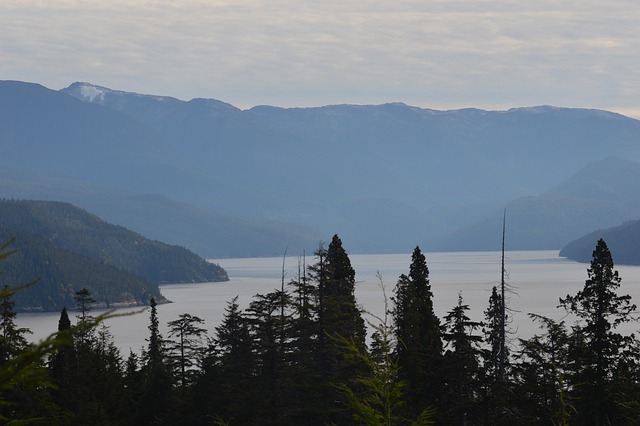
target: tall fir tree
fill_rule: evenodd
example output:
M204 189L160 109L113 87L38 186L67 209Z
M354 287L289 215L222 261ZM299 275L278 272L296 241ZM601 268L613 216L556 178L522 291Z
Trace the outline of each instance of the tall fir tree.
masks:
M221 323L215 327L215 334L203 362L203 371L196 383L194 406L200 411L199 417L204 420L215 418L223 422L236 422L240 424L249 424L257 418L256 402L259 389L254 388L254 379L257 373L256 364L248 320L241 310L236 296L228 303Z
M564 321L557 322L549 318L530 313L531 320L538 322L545 332L527 339L520 339L519 350L514 354L513 373L513 378L515 382L514 393L515 404L519 409L520 423L533 423L537 421L546 424L567 425L575 413L568 386L569 368L568 350L570 337L567 331Z
M573 328L573 337L570 348L570 354L573 370L572 381L580 422L585 425L590 424L599 425L616 423L618 408L616 398L616 385L612 380L615 371L622 359L623 354L638 345L632 335L624 336L614 330L620 325L632 321L636 306L632 304L630 295L618 295L621 279L614 265L612 256L605 241L600 239L596 245L588 273L588 277L582 290L575 294L560 298L560 305L579 319Z
M459 294L457 305L448 312L444 319L443 336L447 349L444 355L443 376L445 385L440 409L439 418L451 425L466 425L477 420L481 417L479 407L480 385L480 350L479 345L482 341L482 337L473 333L481 327L481 323L473 321L466 315L470 307L463 303L463 295Z
M289 310L291 301L288 293L278 290L264 295L256 295L245 313L250 326L250 333L252 337L254 357L256 361L257 373L255 379L256 387L263 391L258 394L258 407L262 414L262 420L265 425L282 423L284 412L288 411L288 407L296 403L296 399L288 391L288 368L291 364L291 340L289 322L290 315Z
M509 349L504 340L505 332L505 312L504 299L495 285L493 286L487 309L484 313L485 317L484 328L484 338L485 346L482 352L483 364L483 381L482 386L483 414L484 422L488 424L512 424L513 420L512 410L508 407L508 400L510 396L509 363Z
M6 284L0 292L0 366L5 364L7 360L15 356L26 348L27 342L26 335L31 333L30 329L18 327L15 321L16 317L15 304L12 293Z
M198 317L187 313L179 314L179 318L168 323L169 331L169 336L177 339L168 341L168 357L174 369L178 374L180 386L184 388L191 382L191 374L194 368L198 366L201 361L204 351L204 340L206 336L206 329L200 326L204 323L204 320Z
M87 289L77 292L76 305L78 322L75 327L70 327L70 322L66 309L62 311L58 325L59 333L71 333L71 346L61 347L52 358L50 364L52 377L56 385L55 399L62 411L58 424L75 425L110 424L123 416L124 401L122 397L124 389L122 366L120 355L107 326L103 324L97 329L98 319L92 318L89 314L93 298Z
M156 301L152 298L150 302L150 316L148 346L143 355L142 376L143 381L139 409L136 418L139 424L156 425L171 424L173 411L173 388L174 378L167 364L165 343L159 329L159 324Z
M425 256L418 246L413 251L408 275L401 275L398 280L393 298L394 306L392 314L395 333L398 341L397 349L399 372L400 378L407 383L406 395L407 399L407 416L414 419L423 411L431 406L437 406L442 392L441 386L443 382L439 376L441 370L443 351L442 333L440 327L440 322L433 309L433 296L429 279L429 271Z
M351 338L356 347L366 351L366 331L365 324L355 298L355 271L338 235L334 235L326 251L322 247L317 251L318 261L311 269L312 277L316 281L318 300L317 304L318 314L318 350L319 354L318 373L323 377L322 394L322 412L326 415L321 422L347 422L345 407L346 403L344 395L337 390L338 385L351 383L366 371L367 367L363 360L352 357L339 342L340 338Z
M322 419L322 379L323 373L319 367L320 361L318 315L318 288L314 285L314 281L307 278L305 259L299 261L297 278L290 281L292 310L290 321L291 347L289 371L289 390L296 398L298 403L293 405L287 412L287 419L296 424L314 424L315 419Z
M30 373L11 383L3 383L0 377L0 423L5 424L26 424L41 421L41 416L51 412L54 407L50 402L50 396L44 384L49 382L44 364L39 362L29 367ZM25 336L32 332L27 328L18 327L15 321L16 317L15 304L13 297L15 290L5 285L0 291L0 371L5 368L11 370L15 368L10 364L26 351L28 344Z

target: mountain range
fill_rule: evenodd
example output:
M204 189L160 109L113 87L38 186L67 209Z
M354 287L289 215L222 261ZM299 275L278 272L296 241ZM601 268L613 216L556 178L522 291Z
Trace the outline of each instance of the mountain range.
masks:
M58 92L33 83L0 81L0 197L52 199L72 202L106 219L167 243L183 245L206 257L276 256L317 248L319 242L338 232L351 253L409 252L416 244L427 250L499 250L502 214L507 209L508 249L556 249L590 231L640 217L637 180L640 158L640 121L607 111L546 106L516 108L505 111L470 109L439 111L396 103L380 105L336 105L313 108L284 108L260 106L244 110L214 99L180 99L118 91L87 83L75 83Z

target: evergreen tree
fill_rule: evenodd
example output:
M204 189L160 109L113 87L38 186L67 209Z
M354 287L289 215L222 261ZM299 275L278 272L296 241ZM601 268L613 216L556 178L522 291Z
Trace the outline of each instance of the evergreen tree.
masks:
M67 309L66 307L61 310L61 313L58 324L58 331L62 331L69 330L71 327L71 323L70 319L68 315Z
M289 332L289 308L291 301L289 295L285 292L277 290L268 294L255 296L246 313L252 338L254 357L258 371L255 380L258 389L262 390L258 396L258 402L264 424L274 424L280 421L281 417L291 404L295 404L295 398L286 390L287 378L287 369L290 364L290 351L291 338Z
M257 401L256 394L258 390L253 385L257 371L248 321L240 309L237 295L227 305L221 324L215 328L215 335L203 363L203 371L196 383L194 406L200 411L199 418L204 419L218 419L222 421L243 424L249 424L257 419L256 409Z
M319 373L323 376L322 395L322 411L327 416L321 421L328 422L346 422L344 409L345 405L344 396L335 387L345 383L352 383L353 379L364 373L367 368L366 364L360 359L349 356L338 342L340 338L349 337L361 351L366 350L366 331L364 321L355 299L355 272L339 237L335 234L326 251L322 247L317 251L318 263L312 267L312 275L317 284L318 304L318 325Z
M433 310L433 296L429 280L429 272L426 259L420 248L416 247L413 252L409 275L401 275L398 280L393 300L395 305L392 312L395 333L398 341L397 352L400 378L407 383L407 414L408 418L414 418L430 406L437 406L441 390L442 379L439 375L442 361L443 346L439 320Z
M81 326L77 329L77 343L81 345L85 342L85 340L92 337L91 334L94 329L83 326L94 317L89 315L93 305L96 302L91 293L87 288L83 288L80 290L75 292L74 301L76 305L76 310L80 313L76 316Z
M139 424L139 414L141 410L140 406L143 390L143 374L140 368L140 359L138 355L131 350L125 362L123 372L124 390L123 399L126 403L124 408L128 411L123 417L122 425L128 425L135 426Z
M27 341L25 335L31 333L30 329L16 327L15 320L16 317L14 296L15 290L11 290L8 285L5 284L0 292L0 366L4 365L9 359L14 357L25 349L27 345ZM0 260L4 260L15 253L15 250L7 249L14 240L13 239L0 246ZM0 276L4 273L0 271Z
M162 364L164 360L164 344L162 336L159 329L159 322L157 312L157 304L154 298L150 298L150 323L148 327L150 334L149 338L147 339L148 343L147 349L145 355L145 359L147 367L151 367Z
M479 363L480 351L478 345L482 341L482 337L472 333L481 327L481 323L470 320L466 313L469 309L469 305L463 304L462 294L459 294L457 305L444 317L443 337L447 349L444 355L444 374L441 375L445 383L439 416L442 419L446 419L447 424L466 425L481 418L478 401L480 393L480 367Z
M51 412L54 408L50 402L50 398L46 388L41 384L49 382L43 362L36 362L29 370L29 374L18 380L12 380L13 383L2 383L6 386L0 386L0 422L12 424L28 423L38 421L39 417ZM18 327L15 322L16 315L13 297L14 291L6 285L0 291L0 369L13 369L12 363L28 350L28 345L25 335L31 333L30 329Z
M108 424L123 416L123 394L124 386L122 373L122 360L107 326L101 323L99 329L97 320L89 314L94 300L89 290L83 289L75 295L78 324L70 328L70 322L66 309L62 310L58 326L60 333L72 332L71 346L61 348L52 358L50 365L53 377L57 386L56 399L63 413L59 423L79 425Z
M616 423L617 402L614 398L616 384L612 381L613 374L620 363L622 355L635 343L632 336L624 336L614 331L619 325L633 320L632 314L637 310L629 295L620 296L616 294L622 280L614 268L612 256L604 240L600 239L597 243L583 289L573 296L569 295L560 299L560 306L564 307L568 313L575 315L579 321L573 328L574 338L571 343L570 356L573 363L572 383L574 390L576 403L581 423L598 425Z
M384 425L389 426L401 424L410 424L414 426L430 425L434 423L433 418L436 410L431 408L425 410L414 420L408 420L403 418L402 412L406 382L399 379L399 369L397 361L396 349L397 344L389 318L388 300L386 294L385 287L380 276L379 277L385 304L384 314L382 318L372 315L376 322L367 321L373 331L370 351L362 351L351 338L340 338L339 341L350 355L362 360L368 367L366 372L354 380L359 385L355 388L344 383L338 387L347 397L347 403L350 409L353 421L348 424L377 425Z
M173 406L173 385L174 379L166 363L166 354L164 342L159 329L156 300L152 298L150 302L150 317L148 345L145 352L141 374L143 383L139 408L136 419L140 424L159 425L172 423L171 418Z
M508 399L510 395L508 374L509 364L509 351L504 341L505 313L504 301L496 286L493 286L488 307L485 312L484 335L484 341L486 346L482 352L484 377L482 387L484 415L485 423L492 424L509 424L513 422L513 415L508 405Z
M520 350L514 355L513 376L516 383L514 390L514 398L519 411L520 423L535 423L564 425L569 424L570 418L574 416L575 410L570 399L569 390L567 380L569 376L569 364L568 351L570 338L563 321L557 322L551 319L530 313L531 320L541 322L541 327L547 331L543 334L536 335L529 339L520 339Z
M87 288L83 288L80 290L75 292L74 300L76 304L76 307L79 313L78 318L81 321L85 321L89 318L89 313L91 310L92 306L96 301L92 296L91 292Z
M50 374L55 387L53 393L54 400L62 410L60 423L64 424L63 418L68 417L72 420L73 416L67 406L69 401L72 401L75 397L74 383L77 367L76 351L71 322L66 308L63 308L58 322L58 333L68 335L69 339L66 343L57 348L50 358L49 363Z
M15 310L15 301L13 300L12 293L6 284L0 292L0 366L4 365L9 359L16 356L26 348L27 342L25 335L31 333L30 329L18 327L15 322L16 313Z
M168 322L169 330L169 337L174 337L178 340L168 342L168 348L169 357L179 372L180 384L184 388L190 381L186 374L199 364L203 355L204 345L203 340L207 331L198 325L205 323L202 319L187 313L182 313L177 320Z
M318 310L318 290L313 281L307 279L306 268L303 264L299 264L299 270L297 278L288 282L291 289L292 308L289 330L291 337L291 351L289 355L288 388L292 395L298 402L291 407L286 416L287 420L295 424L317 424L322 417L324 384L324 373L319 367L322 361L320 356Z

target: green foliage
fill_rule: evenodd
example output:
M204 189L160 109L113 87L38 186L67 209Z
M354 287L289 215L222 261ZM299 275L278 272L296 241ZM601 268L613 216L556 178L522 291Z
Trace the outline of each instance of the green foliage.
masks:
M620 324L635 320L634 313L636 309L629 295L620 296L616 293L620 286L621 279L614 267L612 256L604 240L600 239L596 245L584 288L575 295L568 295L560 300L560 305L579 320L573 328L573 338L570 344L569 357L573 365L572 385L576 387L577 398L580 402L578 409L582 419L593 418L594 424L602 424L616 417L615 386L612 380L613 374L622 361L625 353L636 350L638 342L631 336L624 336L614 331Z
M9 331L0 337L0 348L6 355L0 366L0 415L5 422L39 422L56 425L109 424L136 425L200 425L205 424L290 425L360 424L364 425L495 424L636 424L640 411L640 344L631 336L619 336L614 327L632 319L636 312L628 297L615 295L620 282L604 241L597 246L584 290L562 300L564 306L579 320L573 327L533 314L532 319L541 323L542 334L518 341L518 347L507 356L508 374L498 375L500 358L490 332L500 325L496 317L502 310L496 290L491 296L485 324L486 348L481 346L483 336L474 334L480 324L469 319L461 294L456 305L442 318L443 327L435 316L425 257L416 247L408 276L401 276L396 288L393 309L389 309L384 286L385 316L366 320L372 334L367 344L359 327L363 320L354 298L355 273L337 235L328 250L318 250L318 260L307 275L304 266L288 287L255 296L243 312L236 297L230 301L222 321L205 348L206 333L199 318L186 313L169 323L171 340L165 341L160 333L156 301L151 299L148 346L140 357L133 353L124 361L102 321L112 313L92 318L93 293L88 288L76 292L78 324L72 325L66 309L62 309L57 332L38 344L24 345L23 330L14 328L12 297L17 288L0 289L0 326ZM0 249L0 260L9 250L7 244ZM416 387L416 377L422 378L424 388Z
M16 310L52 311L59 310L66 306L73 306L75 293L85 287L92 293L101 306L108 307L123 305L143 305L154 295L163 300L157 285L153 285L141 278L110 265L94 261L83 256L54 246L44 238L20 231L9 231L0 229L0 238L18 237L14 246L18 252L4 263L4 275L9 282L23 282L34 277L39 277L38 285L29 287L16 294Z
M206 330L198 325L205 323L202 319L184 312L179 318L168 323L169 329L169 337L177 338L177 341L171 341L167 342L167 347L170 363L176 367L179 372L180 382L181 386L185 386L190 382L188 375L202 358L204 347L203 340Z
M515 355L513 369L515 384L515 395L516 405L520 407L521 419L532 422L536 419L541 419L548 423L556 425L568 425L570 418L576 414L567 380L571 373L570 368L569 350L570 336L563 321L557 322L551 319L534 314L530 314L531 319L540 323L540 327L545 330L544 334L534 336L529 339L520 339L520 349Z
M443 382L438 376L442 359L442 334L440 328L440 322L433 310L433 296L429 280L429 272L425 256L417 246L412 253L409 275L400 275L395 289L394 304L392 314L395 333L399 343L396 348L401 378L407 382L408 415L415 416L431 405L435 405L441 394L440 386Z
M459 294L457 305L450 310L444 319L443 336L447 349L444 355L443 370L441 376L444 382L443 393L439 407L442 413L441 418L446 419L449 424L466 424L469 419L480 418L479 404L481 392L481 385L480 350L479 345L482 341L482 337L472 333L481 327L481 323L471 321L466 313L470 307L463 303L462 295Z
M202 374L196 383L195 404L199 407L204 419L227 419L229 423L247 423L256 416L255 410L257 389L252 386L254 378L257 374L256 363L253 348L253 343L248 320L239 307L236 296L228 303L221 324L216 327L214 336L207 354L203 362Z
M366 335L365 324L355 299L355 272L339 237L335 234L326 250L321 246L317 253L318 261L312 268L312 281L316 284L318 297L317 312L318 358L315 373L322 377L319 386L321 390L320 402L325 422L344 421L345 417L343 395L338 392L335 387L338 383L348 382L365 372L367 367L361 358L348 356L345 349L336 343L335 337L349 337L363 351L366 347Z
M373 339L371 352L363 350L351 337L335 336L335 340L344 350L347 357L360 359L366 366L367 374L358 376L350 383L344 383L337 385L338 389L345 394L355 422L364 425L392 425L399 424L401 420L401 408L404 403L404 390L407 384L398 377L398 364L395 352L396 342L388 318L388 301L382 279L379 277L385 303L385 314L383 319L369 313L376 322L366 321L373 330ZM431 417L424 415L422 424L431 424Z
M65 348L69 347L74 340L74 335L78 333L87 333L109 318L114 317L113 313L109 312L98 316L67 329L52 334L40 342L27 346L24 350L0 367L0 406L11 406L12 402L10 398L11 392L20 388L29 389L33 392L42 392L47 389L51 392L60 392L60 383L54 378L50 379L44 369L45 361ZM30 416L19 421L15 416L10 424L31 423L50 423L51 418L74 418L77 414L61 414L60 409L65 410L65 406L50 407L45 396L31 413L24 413L20 406L22 401L18 401L18 410L12 409L12 416L19 414ZM69 380L65 382L75 387L75 394L89 397L100 389L108 391L110 395L117 395L117 390L110 385L110 381L104 382L104 378L118 378L119 370L114 371L105 371L103 378L92 377L82 384L74 380ZM121 412L115 410L111 400L107 399L103 402L110 406L99 412L101 416L109 412L112 417L122 416ZM33 413L40 413L45 411L48 419L43 418L33 418ZM79 404L81 400L73 399L70 403ZM76 405L72 408L87 408L87 406ZM87 364L82 368L90 368ZM87 415L86 411L81 418Z

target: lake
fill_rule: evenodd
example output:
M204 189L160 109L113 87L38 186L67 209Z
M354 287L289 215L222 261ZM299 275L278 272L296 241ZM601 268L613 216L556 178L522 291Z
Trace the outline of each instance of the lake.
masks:
M506 281L510 289L507 300L510 315L511 337L529 337L539 332L537 324L531 321L527 314L534 313L557 319L565 318L565 310L557 308L558 298L575 293L583 288L589 266L559 257L557 251L512 251L505 254ZM180 314L189 313L205 320L205 326L212 337L223 316L227 303L236 295L241 308L247 307L255 294L264 294L280 288L284 258L243 258L239 259L212 259L228 271L230 278L229 282L164 285L160 287L163 295L174 303L158 305L158 315L163 336L167 337L167 322L177 319ZM426 253L434 299L434 310L441 319L456 305L459 291L470 308L468 313L472 320L481 321L493 286L500 286L501 252L451 252L447 253ZM389 298L393 295L393 288L400 274L407 274L411 260L411 254L387 255L351 255L350 259L356 272L356 297L359 304L371 314L382 317L384 313L384 298L378 272ZM125 358L131 349L138 354L147 343L149 318L148 308L139 308L142 312L135 315L111 319L106 322ZM32 329L31 340L42 339L57 329L59 313L24 313L17 316L18 326ZM619 294L630 294L636 304L640 299L640 266L615 266L622 278ZM297 278L299 258L287 256L284 269L286 281ZM639 327L634 323L624 332L635 332ZM131 312L137 310L129 308L117 312ZM365 315L367 319L377 322L371 315ZM307 258L307 263L313 263L315 259ZM74 313L70 311L72 322Z

